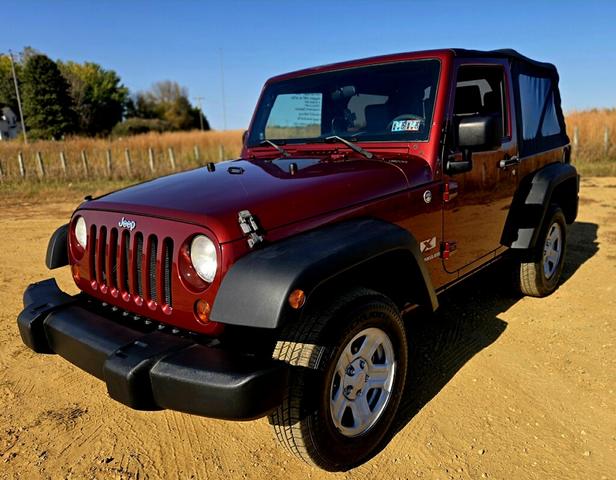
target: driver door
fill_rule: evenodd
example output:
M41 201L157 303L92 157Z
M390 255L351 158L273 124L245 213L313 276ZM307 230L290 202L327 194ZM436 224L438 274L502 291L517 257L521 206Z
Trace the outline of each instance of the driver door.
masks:
M501 236L517 184L517 152L513 114L511 105L509 65L506 61L488 61L481 59L478 63L466 61L457 66L454 87L453 100L450 104L450 116L453 126L461 118L475 115L496 116L500 126L501 147L486 151L472 151L472 170L458 174L444 174L444 189L450 199L444 203L443 266L448 273L461 275L492 259L501 247ZM453 142L448 146L451 160L462 160L462 153Z

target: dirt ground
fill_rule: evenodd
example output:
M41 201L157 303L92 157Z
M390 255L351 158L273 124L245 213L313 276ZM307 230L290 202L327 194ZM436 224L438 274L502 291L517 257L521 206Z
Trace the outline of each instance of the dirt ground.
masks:
M3 298L0 308L0 478L119 478L123 479L306 478L601 479L616 479L616 177L584 180L578 222L571 227L563 285L547 299L521 298L512 294L503 264L485 271L443 295L439 312L432 317L410 320L409 333L413 348L410 360L411 377L404 397L396 435L380 454L366 464L348 473L328 474L298 462L275 445L266 420L243 423L217 421L168 411L144 413L130 410L108 398L104 384L57 357L34 354L21 344L15 320L21 308L21 293L28 283L51 275L44 267L45 246L53 229L66 221L74 205L0 205L0 289ZM67 268L55 273L62 287L74 290Z

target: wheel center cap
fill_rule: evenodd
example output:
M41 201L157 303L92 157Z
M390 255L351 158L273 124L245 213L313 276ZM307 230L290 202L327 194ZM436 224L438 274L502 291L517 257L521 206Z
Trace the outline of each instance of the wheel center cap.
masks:
M343 392L345 397L349 400L354 400L363 394L363 388L367 381L368 377L366 372L367 368L367 362L362 358L357 358L347 366L343 380Z

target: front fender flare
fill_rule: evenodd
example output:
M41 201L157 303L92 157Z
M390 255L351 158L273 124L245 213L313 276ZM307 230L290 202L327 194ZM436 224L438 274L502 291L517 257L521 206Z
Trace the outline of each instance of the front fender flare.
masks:
M299 288L306 292L308 302L311 295L320 285L353 268L387 253L403 252L412 254L421 281L408 283L408 288L417 290L416 295L421 303L434 310L438 305L435 292L432 285L416 239L406 230L394 224L374 219L360 219L327 226L280 241L250 253L238 260L225 275L212 308L210 319L225 324L274 329L279 327L286 321L297 316L298 312L290 307L287 300L292 291Z
M68 234L69 224L65 224L60 227L54 232L49 241L45 261L48 269L53 269L65 266L69 264L68 255Z

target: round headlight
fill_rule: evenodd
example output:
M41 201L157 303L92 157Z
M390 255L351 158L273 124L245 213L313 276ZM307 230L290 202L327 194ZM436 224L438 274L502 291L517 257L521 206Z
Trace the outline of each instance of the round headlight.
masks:
M79 217L75 224L75 237L80 246L85 249L87 245L87 228L86 223L83 217Z
M216 248L213 242L207 237L203 235L198 235L192 240L190 248L190 255L191 261L199 277L210 284L214 279L217 268L217 259Z

